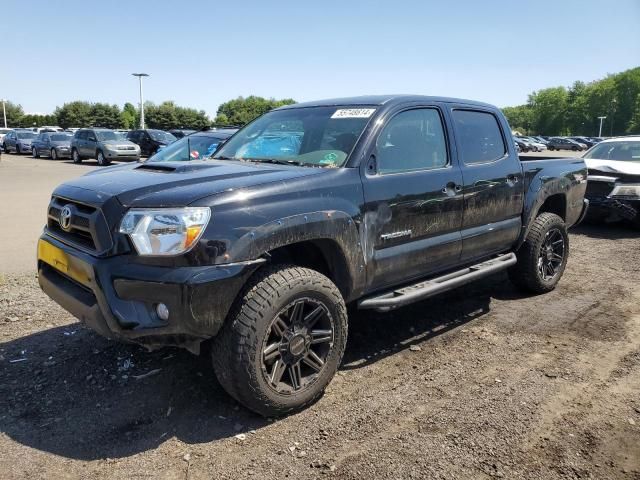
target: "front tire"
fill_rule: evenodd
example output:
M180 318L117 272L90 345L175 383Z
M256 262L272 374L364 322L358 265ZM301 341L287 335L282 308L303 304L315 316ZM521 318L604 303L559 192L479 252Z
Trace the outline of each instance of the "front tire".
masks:
M82 159L80 156L76 148L72 149L72 160L74 164L80 164L82 163Z
M533 221L524 243L517 252L518 261L509 271L510 280L520 289L537 294L549 292L554 289L562 276L567 264L569 249L569 239L564 221L556 214L546 212L541 214Z
M258 272L239 296L214 344L212 351L214 371L220 383L229 394L246 407L264 416L279 416L304 408L319 398L335 374L343 356L347 338L347 313L344 301L338 289L327 277L313 270L292 266L272 266Z
M103 166L107 166L111 163L110 160L105 157L102 151L98 151L97 154L97 159L98 165Z
M52 148L50 152L50 156L51 160L58 160L57 150L54 148Z
M32 157L35 158L39 158L39 155L36 148L32 148Z

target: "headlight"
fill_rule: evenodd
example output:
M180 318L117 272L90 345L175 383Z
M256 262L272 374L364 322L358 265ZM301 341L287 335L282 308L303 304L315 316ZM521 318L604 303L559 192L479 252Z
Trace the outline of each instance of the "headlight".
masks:
M130 209L121 221L120 232L128 235L140 255L177 255L187 251L197 243L207 225L212 211L207 207L189 207L174 209Z
M640 197L640 184L617 184L614 188L610 194L611 197Z

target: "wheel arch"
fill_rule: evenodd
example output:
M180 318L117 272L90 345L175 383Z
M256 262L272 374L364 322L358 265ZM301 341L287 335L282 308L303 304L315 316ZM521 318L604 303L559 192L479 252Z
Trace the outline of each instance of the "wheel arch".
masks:
M250 260L262 257L267 258L270 262L291 263L317 270L329 277L339 289L346 301L350 301L363 291L365 283L364 256L356 224L347 213L339 211L318 211L279 219L260 226L246 233L231 245L225 257L231 262Z

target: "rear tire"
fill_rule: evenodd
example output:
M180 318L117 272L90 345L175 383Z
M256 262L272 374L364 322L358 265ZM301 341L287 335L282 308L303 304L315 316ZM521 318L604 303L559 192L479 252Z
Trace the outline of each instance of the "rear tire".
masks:
M519 288L525 291L539 294L548 292L554 289L562 276L568 259L569 249L569 240L565 223L558 215L546 212L541 214L533 221L524 243L517 252L518 262L508 271L510 280Z
M38 155L37 149L32 147L32 157L35 158L39 158L39 153Z
M81 164L82 163L82 159L80 156L76 148L72 149L72 159L73 163L77 164Z
M280 416L306 407L319 398L334 375L342 359L347 339L347 313L344 301L338 289L327 277L313 270L292 266L272 266L256 273L236 300L222 329L214 341L212 356L214 370L220 383L229 394L246 407L264 416Z

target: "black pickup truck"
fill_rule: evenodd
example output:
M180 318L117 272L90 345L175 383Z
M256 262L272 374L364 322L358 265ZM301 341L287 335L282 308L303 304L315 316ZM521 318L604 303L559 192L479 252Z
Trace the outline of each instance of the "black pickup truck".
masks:
M223 387L245 406L263 415L279 415L304 407L319 397L339 366L347 339L347 304L362 309L391 310L506 269L515 285L537 294L553 289L564 272L568 256L567 228L579 222L587 209L584 197L588 172L582 159L521 160L516 152L509 125L497 107L471 101L423 96L371 96L298 104L271 111L241 129L205 161L163 162L118 166L97 170L57 187L48 206L48 221L38 245L39 283L48 295L91 328L104 336L153 348L172 345L199 352L201 343L210 340L215 373Z

